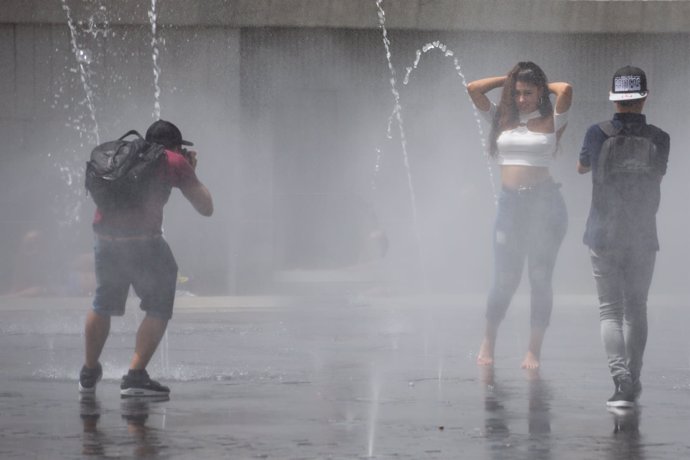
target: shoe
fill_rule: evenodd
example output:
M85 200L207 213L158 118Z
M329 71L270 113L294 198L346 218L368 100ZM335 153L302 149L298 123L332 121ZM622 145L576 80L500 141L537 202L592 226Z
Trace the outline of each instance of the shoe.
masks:
M614 394L608 400L606 404L607 407L622 408L631 408L635 406L635 399L632 381L626 377L618 377L614 378L615 390Z
M128 373L122 377L121 388L120 392L122 397L133 397L169 395L170 392L169 388L151 379L150 378L146 370L132 370L130 369Z
M100 363L97 363L97 367L93 369L88 368L84 365L81 369L79 377L79 392L82 394L91 394L95 393L96 386L97 382L101 380L102 376L102 367Z

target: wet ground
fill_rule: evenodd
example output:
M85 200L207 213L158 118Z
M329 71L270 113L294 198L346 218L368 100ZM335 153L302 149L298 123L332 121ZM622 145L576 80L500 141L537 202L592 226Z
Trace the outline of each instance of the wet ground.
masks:
M303 299L181 297L165 340L148 371L173 390L168 401L120 400L119 377L126 371L140 314L132 302L125 317L115 321L102 361L105 375L93 400L79 400L76 377L82 362L82 324L90 299L0 299L0 459L68 459L89 456L105 458L360 459L690 459L690 310L687 300L652 299L650 303L650 333L643 376L644 389L639 410L612 414L603 404L613 390L598 334L598 319L594 297L559 297L545 345L541 373L531 374L519 369L527 340L527 309L525 299L517 298L500 332L496 365L492 373L473 364L483 325L483 298L439 297L394 298L335 295Z

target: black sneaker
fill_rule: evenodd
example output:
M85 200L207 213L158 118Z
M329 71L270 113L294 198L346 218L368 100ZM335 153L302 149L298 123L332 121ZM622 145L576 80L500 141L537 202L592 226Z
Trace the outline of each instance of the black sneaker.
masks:
M622 408L631 408L635 406L635 398L632 381L628 378L623 377L619 377L614 379L615 391L611 398L610 397L606 403L607 407Z
M102 378L102 367L100 363L97 363L97 367L93 369L88 368L84 365L81 369L79 377L79 392L82 394L91 394L95 393L96 385L98 381Z
M171 389L151 379L150 378L146 370L132 370L130 369L128 373L122 377L121 388L121 397L137 397L169 395Z

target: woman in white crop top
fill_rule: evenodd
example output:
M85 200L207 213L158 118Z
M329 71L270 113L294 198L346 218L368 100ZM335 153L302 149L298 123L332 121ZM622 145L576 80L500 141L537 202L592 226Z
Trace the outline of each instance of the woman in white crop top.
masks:
M557 254L567 229L567 213L559 187L551 178L549 167L555 156L559 139L567 123L566 115L572 101L572 87L566 82L549 83L542 69L532 62L519 62L506 76L490 77L474 81L467 85L468 92L475 105L491 123L490 154L500 166L502 190L499 199L493 239L494 253L494 279L487 303L485 335L477 357L478 365L493 365L497 332L520 281L526 259L531 287L531 334L527 352L521 368L534 369L539 368L542 342L549 322L553 303L551 280ZM498 106L491 102L485 93L502 87L501 97ZM551 99L551 94L555 94L555 111Z

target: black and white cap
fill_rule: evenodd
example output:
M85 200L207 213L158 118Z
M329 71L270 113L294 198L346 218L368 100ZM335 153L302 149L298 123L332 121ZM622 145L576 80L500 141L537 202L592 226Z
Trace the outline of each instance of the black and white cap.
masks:
M647 86L647 81L645 72L639 68L632 66L625 66L616 71L613 77L611 89L609 96L609 101L621 101L642 99L646 97L648 93Z

